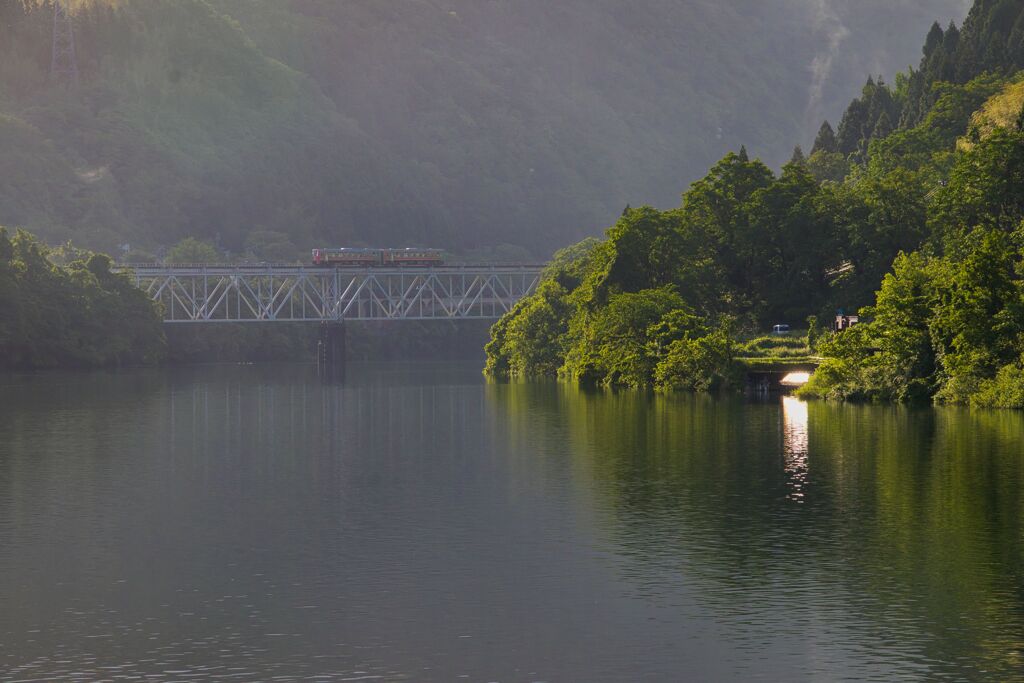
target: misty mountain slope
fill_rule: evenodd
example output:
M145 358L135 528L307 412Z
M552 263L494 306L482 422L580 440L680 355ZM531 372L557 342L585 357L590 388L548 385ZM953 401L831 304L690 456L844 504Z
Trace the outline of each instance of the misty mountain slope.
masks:
M18 99L23 105L14 114L46 137L78 177L47 193L51 177L36 188L40 194L29 198L38 211L71 198L61 223L44 214L41 221L0 219L37 228L43 236L89 243L99 236L110 249L109 237L149 245L172 242L190 233L220 239L229 245L241 244L251 230L287 226L296 239L308 240L316 220L306 211L330 211L337 224L354 225L345 212L352 200L333 206L324 197L324 182L359 186L372 164L366 151L360 164L347 167L345 162L362 143L355 127L343 118L307 77L263 55L231 21L200 1L163 0L134 4L117 14L100 11L77 18L83 81L78 89L47 88ZM109 186L108 197L122 219L111 236L110 220L82 206L96 184ZM33 177L32 172L8 171L0 192L13 194L18 175ZM44 64L35 77L45 82ZM31 15L22 20L29 25L38 17Z
M762 3L678 2L544 2L434 2L370 4L305 1L290 5L306 24L316 26L318 40L280 41L280 9L272 21L258 15L250 3L223 0L217 5L241 21L250 35L280 59L313 76L338 105L402 159L414 155L441 184L461 181L474 188L481 165L487 174L505 174L512 185L500 185L484 196L469 192L461 212L477 210L487 223L523 208L516 198L529 202L533 214L554 218L561 228L590 230L627 202L674 205L681 190L724 152L743 144L775 165L783 162L799 139L809 137L826 96L835 97L835 111L870 69L902 67L918 59L921 28L939 16L955 16L964 3L950 1L931 13L920 2L872 3L791 1ZM881 45L874 32L850 37L874 19L874 31L904 22L906 49ZM579 205L584 224L559 224L564 201ZM828 75L840 62L854 78L836 89ZM412 193L431 178L396 179ZM502 186L517 193L500 213ZM820 82L814 82L811 64L818 66ZM833 65L819 58L835 51Z
M507 243L529 246L537 255L601 229L628 203L677 204L679 192L724 152L742 144L774 165L788 157L794 143L809 138L820 115L839 111L868 71L890 73L918 59L922 26L966 12L960 0L878 2L783 0L762 3L649 0L627 4L610 0L512 1L126 0L116 12L96 7L76 18L83 75L80 89L68 92L47 86L49 8L24 13L18 0L0 0L0 112L30 134L6 133L17 145L46 146L54 170L0 164L0 223L23 224L52 240L65 239L108 249L123 239L152 250L188 235L215 238L232 251L257 250L268 231L299 250L318 243L420 243L455 249Z

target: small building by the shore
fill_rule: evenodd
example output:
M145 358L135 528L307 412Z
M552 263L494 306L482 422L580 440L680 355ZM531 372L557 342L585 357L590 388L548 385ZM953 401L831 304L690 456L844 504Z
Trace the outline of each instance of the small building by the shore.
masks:
M833 330L837 332L846 330L859 323L859 315L847 315L840 311L836 316L833 325Z

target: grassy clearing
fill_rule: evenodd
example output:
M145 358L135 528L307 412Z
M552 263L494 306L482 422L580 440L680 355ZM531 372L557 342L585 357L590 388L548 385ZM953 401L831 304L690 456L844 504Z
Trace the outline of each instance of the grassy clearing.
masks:
M754 337L738 342L736 350L736 358L742 363L749 367L761 367L781 365L816 363L818 359L808 344L807 330L793 330L784 334L771 334Z

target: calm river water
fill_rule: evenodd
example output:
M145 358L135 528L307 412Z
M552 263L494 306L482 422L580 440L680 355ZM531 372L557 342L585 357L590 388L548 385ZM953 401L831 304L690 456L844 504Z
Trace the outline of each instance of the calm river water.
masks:
M308 366L230 366L98 374L58 374L0 378L0 680L248 680L556 682L569 681L1024 680L1024 414L806 404L786 397L762 401L589 392L556 383L490 384L468 365L353 366L343 384L324 384Z

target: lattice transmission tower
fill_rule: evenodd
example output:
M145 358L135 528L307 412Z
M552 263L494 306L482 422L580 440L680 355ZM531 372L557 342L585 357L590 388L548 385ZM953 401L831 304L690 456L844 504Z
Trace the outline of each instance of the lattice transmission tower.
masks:
M71 14L64 0L53 0L54 9L53 22L53 37L50 77L54 82L63 81L72 84L77 84L79 76Z

